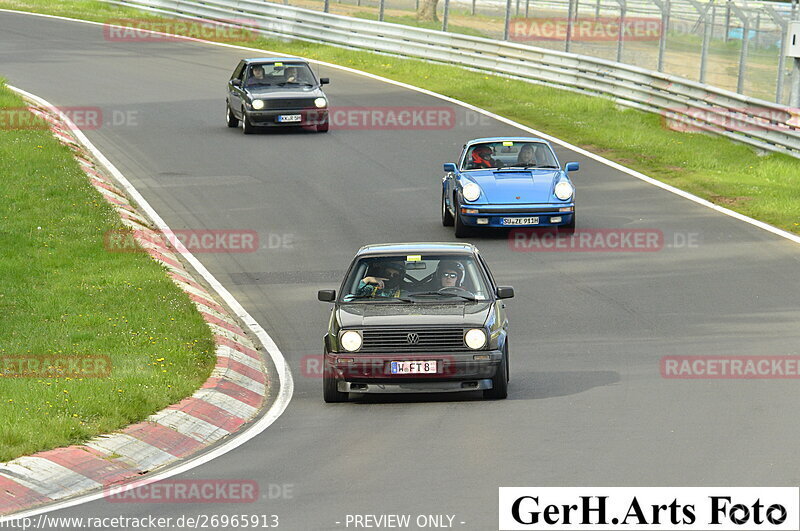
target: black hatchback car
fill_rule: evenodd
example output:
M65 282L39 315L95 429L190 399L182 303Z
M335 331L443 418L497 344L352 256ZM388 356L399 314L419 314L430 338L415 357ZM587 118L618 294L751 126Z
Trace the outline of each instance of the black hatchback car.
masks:
M319 132L327 132L329 128L328 111L328 100L320 86L330 83L328 78L317 78L306 60L299 58L284 58L277 57L245 59L240 61L228 82L226 102L226 119L228 127L234 128L240 125L245 134L253 133L256 127L281 126L301 126L314 129Z
M318 300L334 303L324 344L323 382L325 402L347 401L350 393L395 393L481 391L486 398L506 398L509 376L508 323L503 299L514 297L513 288L497 286L485 262L474 245L459 243L401 243L364 246L358 251L337 294L335 290L320 290Z

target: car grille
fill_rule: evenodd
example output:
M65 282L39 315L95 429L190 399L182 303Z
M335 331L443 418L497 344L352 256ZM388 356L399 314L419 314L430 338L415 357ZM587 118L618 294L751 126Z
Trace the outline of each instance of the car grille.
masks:
M315 108L314 102L314 98L295 98L291 99L271 99L265 100L265 108L272 110L291 110L300 109Z
M464 328L431 328L393 329L363 329L363 341L361 352L441 352L465 350L464 341Z

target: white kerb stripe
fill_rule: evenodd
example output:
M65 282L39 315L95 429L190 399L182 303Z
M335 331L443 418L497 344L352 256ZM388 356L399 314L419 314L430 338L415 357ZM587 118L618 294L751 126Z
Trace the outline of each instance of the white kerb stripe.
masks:
M0 473L7 469L9 477L18 483L37 492L42 495L54 499L66 497L83 492L87 490L102 487L102 484L47 459L39 457L25 456L13 460L0 468Z

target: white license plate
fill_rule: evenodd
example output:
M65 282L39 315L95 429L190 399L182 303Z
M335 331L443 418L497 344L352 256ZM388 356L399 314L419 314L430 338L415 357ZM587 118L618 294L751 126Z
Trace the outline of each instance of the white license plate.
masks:
M294 114L290 115L279 115L278 118L278 122L300 122L301 120L301 115L299 114Z
M505 217L501 219L503 225L534 225L539 224L539 217Z
M437 361L434 360L430 361L391 361L390 366L390 370L391 374L433 374L437 373Z

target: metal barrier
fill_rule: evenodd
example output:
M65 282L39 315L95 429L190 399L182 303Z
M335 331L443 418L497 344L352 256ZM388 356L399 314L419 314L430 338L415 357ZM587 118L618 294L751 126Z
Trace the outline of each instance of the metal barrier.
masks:
M662 115L673 127L715 133L760 149L784 153L800 158L800 110L757 99L678 77L612 61L507 42L361 19L254 0L102 0L108 3L143 9L158 14L183 17L243 27L264 35L329 44L467 67L579 93L609 97L618 104Z

